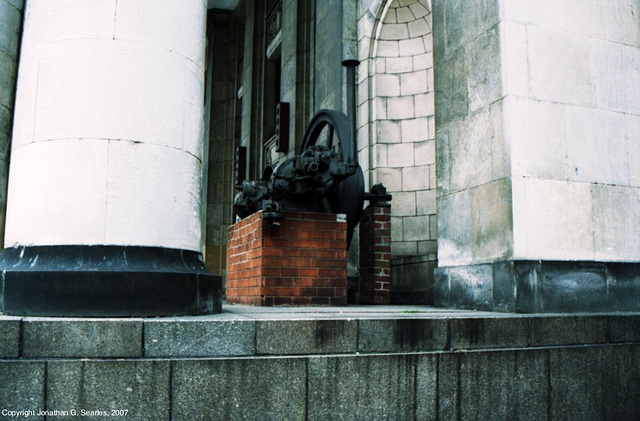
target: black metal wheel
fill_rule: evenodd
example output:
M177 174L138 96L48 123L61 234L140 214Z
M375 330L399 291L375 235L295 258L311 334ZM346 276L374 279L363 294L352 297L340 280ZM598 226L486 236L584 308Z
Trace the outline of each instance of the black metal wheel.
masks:
M300 151L301 154L310 147L318 145L318 142L321 138L326 127L328 130L323 143L330 149L337 148L336 152L340 154L340 157L343 162L353 162L353 157L350 152L349 143L350 143L347 117L344 113L334 110L320 110L313 118L310 123L304 136Z
M356 166L355 172L340 183L331 197L327 197L332 213L346 214L347 222L347 244L350 244L355 229L361 216L364 203L364 178L362 170L358 164L355 155L355 139L351 139L347 117L344 113L334 110L321 110L312 119L304 136L300 151L301 155L308 148L321 144L338 153L341 161L352 164ZM327 129L328 133L322 133Z

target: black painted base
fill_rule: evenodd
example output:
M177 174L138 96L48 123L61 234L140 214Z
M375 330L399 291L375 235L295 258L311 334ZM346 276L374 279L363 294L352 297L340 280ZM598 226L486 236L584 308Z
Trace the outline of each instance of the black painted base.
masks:
M204 264L199 253L193 251L147 247L105 246L34 246L8 248L0 252L0 313L23 316L71 316L96 317L165 316L208 314L221 312L221 277L210 273Z
M640 263L580 262L530 261L504 261L494 263L454 267L442 267L436 269L434 299L436 305L448 307L508 312L529 313L541 313L560 312L564 313L597 312L640 311Z

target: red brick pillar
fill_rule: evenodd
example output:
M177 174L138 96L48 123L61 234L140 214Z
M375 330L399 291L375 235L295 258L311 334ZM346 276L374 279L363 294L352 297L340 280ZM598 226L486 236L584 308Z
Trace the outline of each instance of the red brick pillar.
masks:
M370 205L363 212L359 225L359 243L360 249L359 266L360 304L390 304L391 273L391 261L390 238L391 228L390 207L386 205Z
M347 296L346 221L332 214L291 212L285 212L285 218L279 221L281 226L271 226L261 210L230 227L228 233L227 256L227 283L226 296L229 303L257 305L261 306L284 305L347 305Z

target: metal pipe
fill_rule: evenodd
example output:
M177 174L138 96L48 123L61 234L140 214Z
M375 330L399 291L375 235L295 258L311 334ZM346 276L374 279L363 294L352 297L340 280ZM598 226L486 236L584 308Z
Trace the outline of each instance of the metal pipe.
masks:
M356 120L356 67L361 63L355 59L347 59L342 62L342 66L346 67L347 75L347 114L349 125L349 135L348 156L345 161L349 164L356 165L358 164L357 152L356 129L357 131Z

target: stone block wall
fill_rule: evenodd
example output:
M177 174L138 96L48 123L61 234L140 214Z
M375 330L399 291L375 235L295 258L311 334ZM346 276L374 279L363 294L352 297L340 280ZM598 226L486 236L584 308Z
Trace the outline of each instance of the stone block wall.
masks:
M22 19L24 0L0 0L0 248L3 248L7 191L7 180L9 161L9 152L11 141L16 82L20 41L21 37Z
M501 76L502 60L500 22L500 0L478 0L468 1L454 0L446 2L433 2L435 81L436 100L435 104L438 188L438 252L439 266L462 265L477 261L484 261L509 256L512 248L512 223L509 149L505 144L503 129L503 101L505 84Z
M637 314L585 316L519 316L443 311L404 313L302 314L269 314L239 311L230 306L225 313L197 318L127 319L58 319L0 316L0 411L32 411L34 416L21 415L20 420L78 419L81 411L107 411L111 419L160 420L233 420L237 419L284 420L486 420L635 420L640 410L640 379L636 371L640 360L640 319ZM77 411L76 415L53 416L53 411ZM46 417L37 413L45 409L52 412ZM118 419L112 411L127 411ZM10 412L3 412L2 419L10 419Z
M638 130L640 74L634 63L640 63L640 5L633 1L614 2L598 0L585 5L581 2L546 2L533 6L525 1L483 0L454 0L434 3L436 81L436 110L438 155L439 259L443 266L483 263L509 257L532 260L639 261L638 225L631 222L640 219L638 172Z
M213 273L224 275L226 268L226 243L228 226L233 219L234 171L235 147L240 144L238 125L240 121L240 102L237 97L242 82L229 83L229 80L237 80L241 77L239 65L241 58L239 44L242 40L242 27L230 17L230 13L217 11L209 13L209 22L210 38L208 72L207 76L210 82L209 104L210 108L210 119L208 129L209 137L206 182L206 211L205 260L208 267Z
M332 214L285 212L285 218L279 222L280 226L270 226L270 222L261 211L250 216L230 227L227 248L227 302L265 306L280 305L347 305L346 221Z
M519 203L519 210L514 217L514 229L521 234L514 237L514 254L519 258L630 262L640 261L640 219L640 51L640 3L632 0L617 2L599 0L590 2L546 2L535 7L525 1L504 1L504 21L502 28L505 82L508 86L506 102L511 118L505 121L505 137L511 148L514 203ZM562 15L572 19L558 19Z
M430 2L423 0L397 1L363 1L359 6L358 32L360 55L358 102L358 147L361 161L371 184L382 183L393 196L391 242L392 262L395 271L406 273L411 277L401 284L394 281L392 289L409 299L413 294L414 302L424 302L417 291L425 278L432 284L437 248L436 192L436 175L433 42ZM419 264L419 271L403 271L408 258Z

